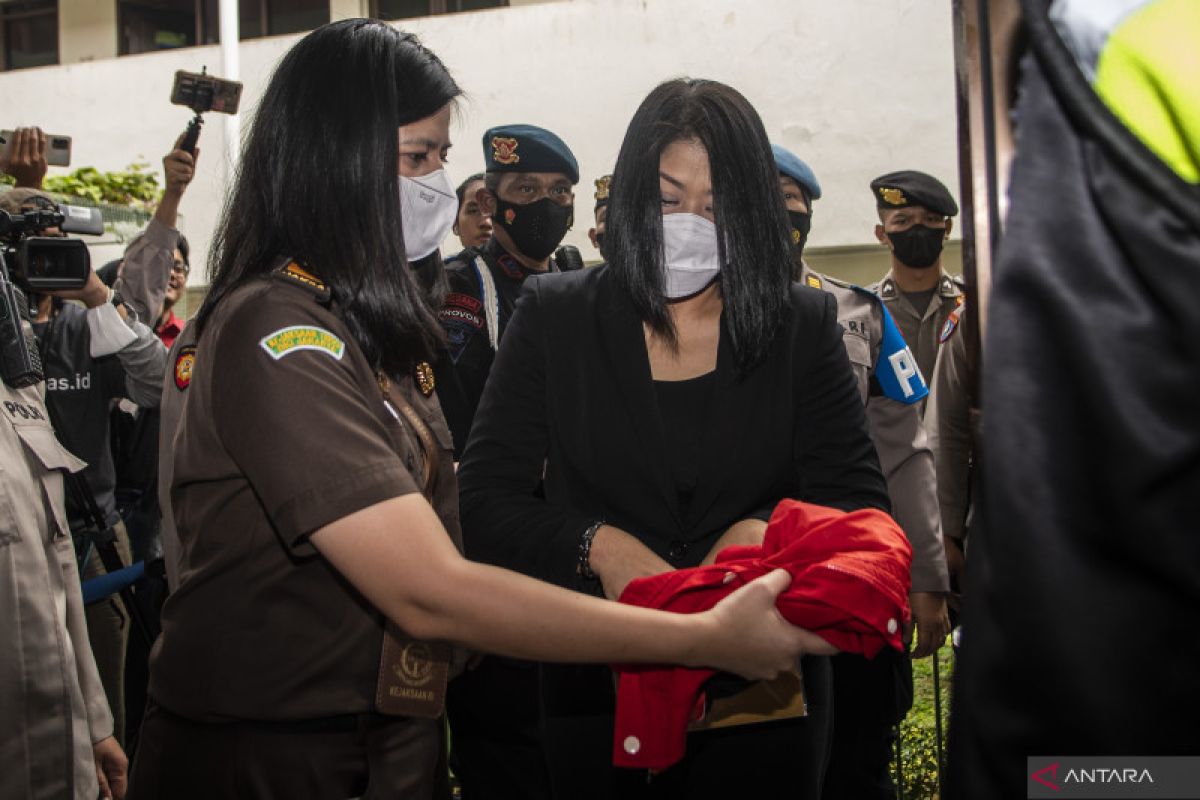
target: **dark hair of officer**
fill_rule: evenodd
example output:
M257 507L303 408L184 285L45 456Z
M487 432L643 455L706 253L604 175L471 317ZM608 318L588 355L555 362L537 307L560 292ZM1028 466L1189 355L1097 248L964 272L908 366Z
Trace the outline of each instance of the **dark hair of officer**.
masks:
M709 80L677 79L660 84L642 101L629 126L614 169L606 228L605 252L618 283L628 292L642 320L667 342L675 343L675 332L664 293L662 261L663 244L659 164L661 152L674 141L696 139L704 146L710 160L715 219L722 267L720 287L736 361L743 373L762 359L783 322L791 272L787 217L778 189L778 178L767 135L757 112L739 92L723 84Z
M234 187L228 196L214 239L210 264L212 287L196 318L201 330L215 307L234 288L270 271L280 256L290 257L328 284L358 345L372 365L394 375L407 372L415 361L432 358L440 343L440 328L416 278L406 266L398 189L398 127L431 116L462 93L440 60L412 35L375 20L351 19L326 25L301 40L281 61L264 94L247 135Z
M473 183L480 181L485 181L485 173L480 172L473 174L460 183L456 190L456 195L460 209L464 202L464 193L467 187Z

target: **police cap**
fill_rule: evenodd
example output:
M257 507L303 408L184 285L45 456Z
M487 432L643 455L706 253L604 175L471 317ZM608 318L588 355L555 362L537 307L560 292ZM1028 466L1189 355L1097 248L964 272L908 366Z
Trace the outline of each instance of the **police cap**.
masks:
M932 212L952 217L958 214L958 206L946 186L932 176L918 171L907 170L890 173L879 177L871 182L870 187L879 209L895 209L913 206L920 206Z
M811 201L821 198L821 189L815 175L810 167L802 160L790 151L777 144L772 144L771 147L778 172L782 175L794 179Z
M579 169L575 156L563 141L553 133L537 126L517 124L493 127L484 133L483 146L486 171L499 173L514 172L563 173L575 184L579 179Z

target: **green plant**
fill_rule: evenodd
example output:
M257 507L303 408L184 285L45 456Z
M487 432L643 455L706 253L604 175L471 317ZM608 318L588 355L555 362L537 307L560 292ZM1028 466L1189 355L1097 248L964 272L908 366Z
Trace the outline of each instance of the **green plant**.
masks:
M902 797L906 800L937 800L939 796L938 774L937 719L933 675L933 658L928 658L913 662L914 699L912 708L899 727L899 753L902 776ZM945 748L949 714L952 677L954 659L950 647L939 650L938 660L942 734L942 764L944 770L946 754Z
M108 203L133 207L146 208L160 200L162 193L157 175L150 171L150 164L143 162L133 162L122 171L102 172L93 167L81 167L64 176L47 177L42 186L48 192L86 199L96 203Z

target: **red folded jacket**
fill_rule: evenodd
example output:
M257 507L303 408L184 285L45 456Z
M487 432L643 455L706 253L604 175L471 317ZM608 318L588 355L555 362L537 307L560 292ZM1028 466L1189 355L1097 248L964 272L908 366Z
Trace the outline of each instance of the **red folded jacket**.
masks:
M679 570L632 581L621 595L620 602L683 613L708 610L735 589L780 567L792 573L792 585L778 597L777 608L789 622L814 632L844 652L874 656L885 646L902 649L902 631L910 616L907 600L910 586L911 547L900 526L886 513L873 509L846 512L787 499L778 505L769 522L762 547L733 546L722 550L713 566ZM715 674L715 670L665 666L615 665L619 678L613 756L615 766L663 770L679 761L684 754L688 721L706 680Z

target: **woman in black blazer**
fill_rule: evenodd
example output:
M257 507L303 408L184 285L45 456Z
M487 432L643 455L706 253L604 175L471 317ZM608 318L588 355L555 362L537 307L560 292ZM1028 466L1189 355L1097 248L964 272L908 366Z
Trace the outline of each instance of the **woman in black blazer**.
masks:
M761 543L766 518L781 499L795 498L849 510L869 506L888 510L888 500L830 295L791 283L788 226L767 137L757 114L740 93L710 81L677 80L660 85L644 101L630 124L614 173L607 231L610 263L592 270L530 279L500 348L460 467L460 501L467 556L615 600L631 579L703 563L728 544ZM812 655L802 662L810 713L806 718L690 735L685 761L654 777L611 768L613 682L604 668L542 665L543 745L557 798L732 797L770 789L773 796L819 797L828 731L828 664Z

